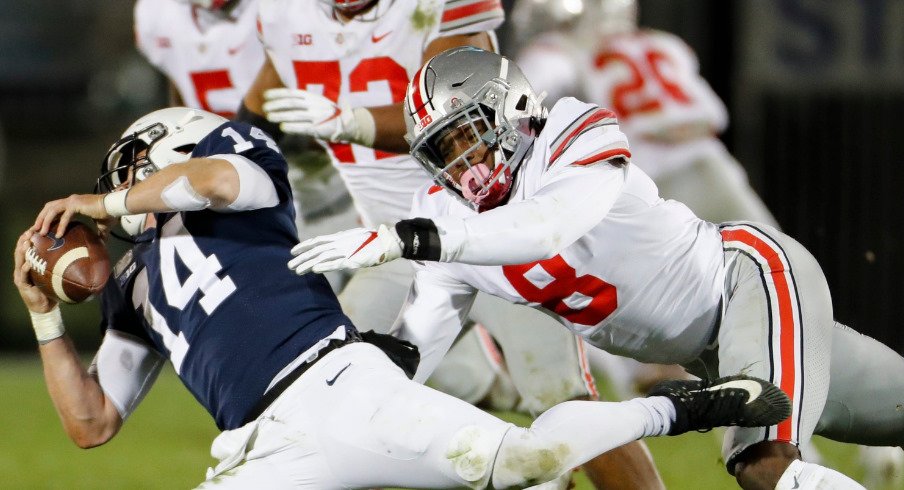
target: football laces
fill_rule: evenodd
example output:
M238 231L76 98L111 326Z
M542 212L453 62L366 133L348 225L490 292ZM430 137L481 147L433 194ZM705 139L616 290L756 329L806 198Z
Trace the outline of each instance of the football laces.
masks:
M46 273L47 261L39 256L35 247L30 247L26 252L25 256L32 269L43 275Z

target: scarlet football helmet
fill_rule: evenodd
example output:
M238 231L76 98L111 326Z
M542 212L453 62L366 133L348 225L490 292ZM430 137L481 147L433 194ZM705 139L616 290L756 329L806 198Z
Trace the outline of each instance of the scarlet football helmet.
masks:
M501 204L510 192L514 173L531 148L536 133L541 126L546 114L528 81L516 64L501 55L472 47L458 47L446 51L434 57L416 73L408 88L405 101L407 134L406 139L411 146L412 154L434 180L472 208L483 211Z
M97 181L96 192L106 193L130 186L145 179L154 173L167 166L188 160L195 146L205 137L228 120L218 115L201 110L182 107L172 107L155 111L140 118L130 125L119 140L110 147L102 163L101 174ZM129 235L135 235L143 231L145 215L128 215L121 218L122 227Z

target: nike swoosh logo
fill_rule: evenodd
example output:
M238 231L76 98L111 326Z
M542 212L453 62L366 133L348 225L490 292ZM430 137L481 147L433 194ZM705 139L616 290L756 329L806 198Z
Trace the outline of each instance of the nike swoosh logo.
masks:
M750 380L734 380L714 386L706 388L702 391L715 391L730 388L734 388L746 390L751 395L746 403L746 405L756 400L762 392L762 386L757 382Z
M796 475L794 477L794 485L792 488L792 489L796 489L800 487L798 479Z
M52 232L48 232L47 237L53 240L52 246L48 248L48 251L52 251L60 248L65 244L65 239L56 237Z
M340 375L347 369L349 368L351 364L349 363L343 368L331 379L326 381L327 386L332 386Z
M227 51L230 56L234 56L235 55L239 52L242 47L241 45L233 48L227 48Z
M329 117L325 119L319 123L317 124L322 124L330 121L336 118L341 114L341 110L338 106L334 108L334 113Z
M369 237L351 254L348 256L350 257L354 255L366 246L371 242L377 237L377 232L371 231Z
M372 38L371 39L373 43L377 43L379 42L389 35L393 31L389 31L379 36L372 34Z

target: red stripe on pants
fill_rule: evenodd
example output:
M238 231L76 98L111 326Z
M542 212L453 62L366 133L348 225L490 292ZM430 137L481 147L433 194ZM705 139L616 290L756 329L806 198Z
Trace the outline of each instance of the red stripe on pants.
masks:
M795 300L785 275L785 268L780 256L781 252L748 231L743 229L723 229L721 233L724 241L735 241L743 243L753 248L767 266L763 273L770 275L772 279L778 304L779 352L781 371L781 378L776 383L791 399L794 407L799 403L794 397L796 380L797 353L795 347L795 324L794 313L792 305ZM792 425L794 417L793 415L777 426L777 440L788 442L792 440Z

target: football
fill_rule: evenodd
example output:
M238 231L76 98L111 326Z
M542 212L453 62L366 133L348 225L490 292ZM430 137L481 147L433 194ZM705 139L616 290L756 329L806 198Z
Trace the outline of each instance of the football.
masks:
M92 228L82 222L70 222L62 237L56 237L52 231L45 236L34 234L31 239L32 245L26 253L26 259L31 267L30 276L32 281L49 296L70 304L80 303L89 299L101 291L110 273L110 263L105 244Z

